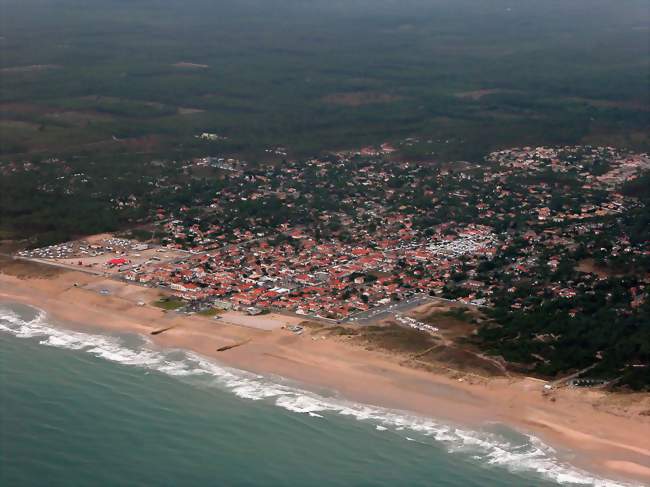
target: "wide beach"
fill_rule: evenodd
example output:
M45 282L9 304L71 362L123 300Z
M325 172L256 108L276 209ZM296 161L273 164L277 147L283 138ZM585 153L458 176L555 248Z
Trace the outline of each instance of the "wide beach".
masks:
M413 412L425 416L477 427L488 422L501 422L538 437L562 452L570 452L572 464L608 478L629 479L650 484L650 415L650 398L646 395L607 394L603 392L560 389L549 395L543 395L543 382L528 378L483 378L469 374L435 374L403 365L404 357L365 349L348 343L343 339L307 328L301 336L279 327L270 331L249 326L197 316L184 316L137 303L154 301L160 295L157 290L111 281L111 295L102 295L94 290L104 285L102 277L77 272L61 271L44 278L34 273L17 276L0 274L0 300L29 304L43 310L68 328L96 332L100 330L135 333L148 336L160 347L186 349L214 359L219 363L261 374L282 376L297 382L309 389L335 391L345 398L369 404ZM271 319L281 324L295 324L301 321L295 317L266 315L264 329ZM169 330L154 336L149 333L165 328ZM225 351L216 350L236 345Z

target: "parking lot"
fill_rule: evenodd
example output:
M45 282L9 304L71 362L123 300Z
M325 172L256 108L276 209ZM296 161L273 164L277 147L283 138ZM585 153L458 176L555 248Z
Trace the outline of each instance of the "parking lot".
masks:
M358 313L342 321L344 323L364 325L372 324L382 320L390 318L397 314L402 313L426 303L431 302L435 299L427 295L419 295L403 301L389 303L389 304L377 307L361 313Z
M85 239L63 243L46 247L22 251L16 254L20 257L48 263L53 263L81 270L91 270L101 273L117 273L149 263L174 260L185 255L183 252L143 243L133 240L118 238L110 234L104 234Z

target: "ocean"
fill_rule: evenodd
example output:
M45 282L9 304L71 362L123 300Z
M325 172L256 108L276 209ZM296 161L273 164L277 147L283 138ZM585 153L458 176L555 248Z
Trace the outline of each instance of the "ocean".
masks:
M300 386L277 377L266 377L226 367L190 352L159 349L145 338L133 335L80 333L55 324L43 311L17 304L0 303L0 486L429 486L452 487L491 486L618 485L574 468L559 459L559 454L539 441L498 424L488 425L478 431L397 411L350 402L328 391L309 392Z

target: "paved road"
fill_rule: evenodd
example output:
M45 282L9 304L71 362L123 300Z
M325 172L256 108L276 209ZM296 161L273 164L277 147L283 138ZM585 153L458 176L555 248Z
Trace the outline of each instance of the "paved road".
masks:
M418 295L406 300L392 303L371 309L367 311L355 314L342 321L344 323L366 325L374 323L391 317L398 313L404 312L437 299L427 295Z
M571 374L555 380L548 383L552 387L558 387L569 382L571 380L577 378L581 375L590 370L596 367L599 363L597 362L589 366L576 372Z

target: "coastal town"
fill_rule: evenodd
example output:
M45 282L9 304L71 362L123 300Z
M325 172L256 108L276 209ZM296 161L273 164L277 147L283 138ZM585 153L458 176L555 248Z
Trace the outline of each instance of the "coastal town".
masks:
M650 9L648 0L605 1L245 0L0 0L0 473L0 486L247 486L498 487L533 486L650 487Z
M252 367L251 362L275 363L275 371L292 378L297 364L326 350L349 353L355 362L361 354L384 353L410 368L442 373L450 382L475 387L515 381L524 396L551 405L572 395L648 390L650 364L645 336L650 312L650 230L647 193L650 155L605 147L575 146L510 148L492 152L478 163L408 160L395 149L413 141L331 153L303 160L287 159L283 148L269 149L276 159L253 163L235 157L201 156L186 160L151 160L140 179L124 182L124 190L108 193L115 212L129 217L129 224L117 230L62 240L55 231L51 240L24 246L11 256L27 266L35 263L73 271L33 288L53 286L65 300L57 303L73 315L77 298L106 319L140 317L132 329L160 342L178 345L178 337L219 358L243 357L240 367ZM89 189L103 199L102 182L65 159L0 165L3 173L45 179L41 191L73 197ZM641 401L633 414L647 414Z
M349 330L379 323L423 334L416 340L448 340L449 330L440 330L448 315L420 316L416 310L428 304L448 307L464 346L488 365L549 378L562 378L584 369L575 386L646 387L648 365L641 337L650 307L650 244L647 191L650 155L607 147L567 146L511 148L490 152L480 162L412 160L401 155L400 148L419 141L410 139L301 159L288 158L285 147L272 149L272 159L253 162L217 154L182 160L154 159L142 168L139 178L123 179L123 188L116 193L113 183L106 187L115 213L129 220L119 231L63 240L55 227L51 240L19 250L14 257L102 276L102 281L88 290L107 296L113 292L111 279L156 292L157 300L137 298L138 305L212 317L216 322L246 323L266 329L289 320L294 327L304 320ZM102 199L103 181L82 170L75 161L49 160L2 166L1 171L47 180L40 190L73 197L88 191ZM90 228L101 214L88 213ZM607 347L617 332L619 347Z
M472 166L462 162L437 165L397 160L389 156L396 150L388 143L379 147L333 153L325 157L252 166L233 158L203 157L178 165L183 173L208 166L217 172L212 191L190 205L154 209L152 235L158 238L144 243L112 238L93 243L67 243L20 252L18 256L36 259L55 259L60 263L113 273L118 278L143 285L167 289L184 301L225 310L240 309L253 313L279 310L316 318L336 320L354 319L355 315L421 296L438 296L474 306L491 307L499 295L509 293L511 310L524 309L529 296L520 293L517 284L532 275L549 277L538 281L537 292L569 300L605 279L592 259L649 259L648 241L633 241L624 232L611 233L610 222L641 206L636 198L621 193L622 186L650 168L650 157L646 154L622 153L610 147L529 147L503 150L489 154L482 165ZM647 287L642 281L634 289L629 306L639 306L647 297ZM568 265L584 272L567 272Z

